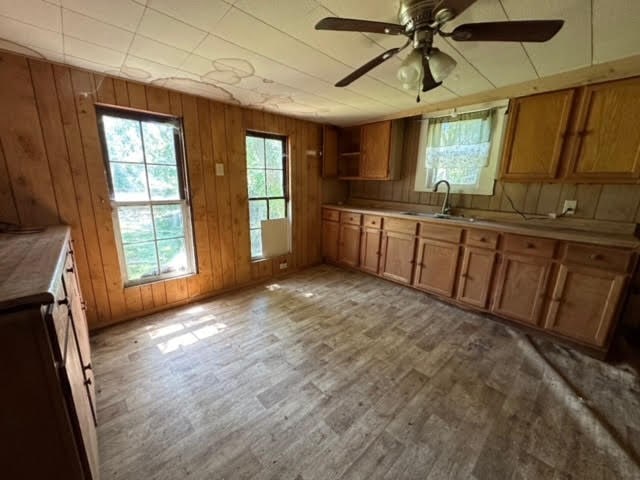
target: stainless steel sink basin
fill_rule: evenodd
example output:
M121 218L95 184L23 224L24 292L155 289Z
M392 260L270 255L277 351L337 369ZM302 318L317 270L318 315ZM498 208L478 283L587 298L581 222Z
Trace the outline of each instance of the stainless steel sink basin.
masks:
M467 218L467 217L451 215L439 213L433 213L411 212L400 212L404 215L407 215L420 217L440 219L447 220L451 220L466 221L473 222L475 218Z

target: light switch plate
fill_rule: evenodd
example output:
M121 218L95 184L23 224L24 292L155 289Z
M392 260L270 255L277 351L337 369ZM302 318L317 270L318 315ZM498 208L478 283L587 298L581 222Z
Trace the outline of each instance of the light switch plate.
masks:
M575 200L565 200L562 213L568 215L574 215L576 211L577 207L577 201Z
M215 170L216 176L224 176L224 164L220 163L216 163L215 166Z

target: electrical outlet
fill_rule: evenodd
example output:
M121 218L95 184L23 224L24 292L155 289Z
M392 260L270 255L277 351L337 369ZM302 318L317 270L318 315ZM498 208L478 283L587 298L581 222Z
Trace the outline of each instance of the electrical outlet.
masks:
M216 176L224 176L224 164L222 163L216 163L215 166L215 172Z
M575 214L577 207L577 201L575 200L565 200L562 213L563 214L567 215L571 215Z

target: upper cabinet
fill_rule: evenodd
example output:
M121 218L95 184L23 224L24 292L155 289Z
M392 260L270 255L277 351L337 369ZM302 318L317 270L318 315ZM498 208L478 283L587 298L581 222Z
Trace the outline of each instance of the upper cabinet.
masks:
M336 177L344 179L363 180L392 180L395 176L395 167L400 159L403 145L404 124L403 120L377 122L360 126L337 129L327 125L324 130L323 171L323 177Z
M574 90L565 90L511 100L510 113L502 163L502 178L519 181L528 179L543 180L554 179L557 175L574 95Z
M506 181L530 182L549 181L607 183L636 183L640 181L640 78L625 80L513 99L510 108L510 115L503 153L502 168L502 179Z

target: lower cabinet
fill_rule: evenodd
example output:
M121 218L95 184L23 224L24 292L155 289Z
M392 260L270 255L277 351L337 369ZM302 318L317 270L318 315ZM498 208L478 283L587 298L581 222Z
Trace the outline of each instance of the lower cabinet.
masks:
M413 285L417 288L449 297L453 296L460 248L457 244L453 244L420 238L418 244L414 276L413 281Z
M373 228L364 227L362 230L360 249L360 269L374 274L378 274L381 254L380 249L381 248L382 234L381 230Z
M478 248L472 248L466 247L464 252L457 295L457 299L461 302L483 309L487 307L488 300L490 295L492 278L496 261L496 252L491 250L486 250Z
M411 284L414 264L415 239L414 235L389 231L385 231L382 236L382 254L380 268L380 275L389 279L406 284Z
M323 220L322 225L322 251L323 257L327 260L334 262L338 261L339 224L338 222Z
M560 265L545 323L545 328L560 334L597 346L604 345L616 316L626 283L627 276L618 273L580 266L566 265Z
M494 300L491 310L496 314L536 326L539 324L544 304L550 270L550 261L545 258L509 255L503 257L496 288Z
M348 224L340 224L338 254L338 262L342 263L348 266L355 267L359 266L360 252L360 226Z

